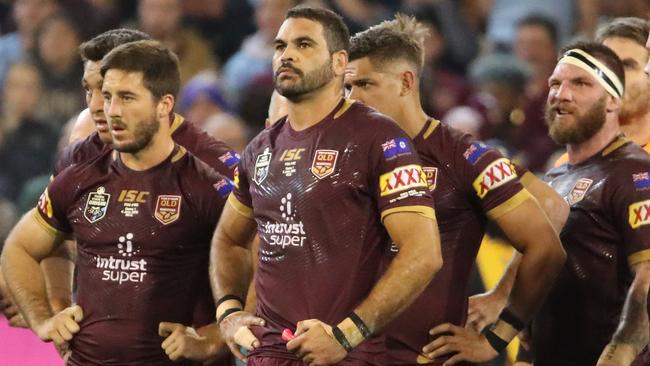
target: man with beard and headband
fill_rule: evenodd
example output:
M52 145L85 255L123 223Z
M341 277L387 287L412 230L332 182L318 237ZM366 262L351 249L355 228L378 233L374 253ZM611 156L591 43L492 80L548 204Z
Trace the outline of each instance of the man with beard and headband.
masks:
M243 359L239 345L248 349L247 365L384 365L385 342L380 330L415 299L441 266L438 231L426 177L412 143L392 120L362 104L343 98L343 75L347 65L348 31L340 16L328 10L299 7L289 11L276 37L273 61L275 89L288 100L288 115L258 135L243 152L235 182L236 189L229 198L213 239L211 257L211 274L221 332L233 352ZM242 310L251 264L239 260L239 251L247 246L256 229L261 239L255 281L257 304L255 315ZM379 274L382 259L392 240L401 250L384 274Z
M650 52L645 47L646 40L650 31L650 22L644 19L631 17L616 18L600 27L596 35L596 41L612 49L623 62L625 74L625 94L622 107L619 116L621 131L631 140L635 143L643 146L646 151L650 152L650 80L643 70L650 57ZM569 160L566 152L554 165L558 166Z
M75 164L59 173L44 192L37 207L24 216L7 239L0 261L9 289L31 328L43 341L53 341L60 346L70 344L71 353L67 365L108 364L143 364L150 365L193 364L188 359L179 359L178 350L183 346L177 337L162 338L170 333L178 332L174 324L191 324L201 293L200 285L207 276L210 240L231 186L230 180L212 169L173 141L170 132L169 116L173 109L180 82L177 57L155 41L139 41L122 45L111 51L100 63L105 114L110 127L113 150L106 151L90 162ZM75 237L78 247L76 304L55 314L50 308L38 262L69 237ZM219 347L219 337L213 339L213 347Z
M531 351L534 365L629 365L648 343L649 335L647 300L650 275L650 159L645 151L622 135L617 115L622 108L625 82L624 65L612 50L600 43L575 43L565 48L549 81L550 92L548 96L546 115L550 136L558 143L567 146L568 162L547 172L545 179L570 205L570 214L560 237L567 253L567 262L531 327Z
M564 254L555 228L559 232L568 213L568 206L552 189L528 172L523 173L521 180L513 164L496 150L427 116L420 105L419 80L423 62L425 27L414 18L398 14L394 20L383 22L353 36L351 40L349 65L346 71L345 84L351 98L362 101L393 118L413 140L415 147L423 162L433 197L440 229L443 267L414 303L391 323L386 329L388 365L445 364L462 360L476 362L489 360L498 354L485 337L481 348L473 348L474 355L468 354L468 349L451 347L446 352L436 351L437 333L473 331L463 328L467 315L467 293L471 271L489 218L496 222L524 258L516 279L510 305L503 316L529 320L552 284L563 263ZM391 261L398 250L385 251ZM551 220L547 218L540 204L545 206ZM539 199L534 199L524 185Z

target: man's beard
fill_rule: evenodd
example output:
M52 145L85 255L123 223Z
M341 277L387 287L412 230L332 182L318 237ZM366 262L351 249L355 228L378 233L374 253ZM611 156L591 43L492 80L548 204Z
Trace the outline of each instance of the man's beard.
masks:
M113 140L113 147L116 151L133 154L138 152L149 146L154 136L160 130L160 123L157 119L154 112L147 120L137 124L134 128L133 133L134 140L130 143L120 143ZM113 124L117 123L125 127L125 126L119 119L112 121Z
M335 77L332 65L332 61L328 60L318 68L304 75L302 71L288 64L281 65L280 67L289 68L296 73L298 80L292 84L287 86L282 86L282 83L278 81L278 77L276 73L274 73L274 85L279 94L285 97L291 101L299 101L303 96L321 88L328 83Z
M620 125L627 125L633 122L634 119L641 118L645 115L650 112L650 85L645 85L645 89L635 85L625 91L626 94L621 109L619 116Z
M571 144L573 145L580 144L588 140L600 131L606 120L606 100L607 96L603 96L588 110L582 115L577 115L573 114L574 119L573 126L563 126L561 121L556 121L557 111L553 108L547 105L545 112L546 121L549 128L549 136L557 143L563 145Z

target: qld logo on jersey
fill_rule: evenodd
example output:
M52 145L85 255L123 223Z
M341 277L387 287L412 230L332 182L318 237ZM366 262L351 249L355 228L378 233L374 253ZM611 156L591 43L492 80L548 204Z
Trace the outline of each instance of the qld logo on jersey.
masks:
M256 159L253 178L253 181L259 185L265 180L268 174L270 164L272 156L269 148L267 147L262 154L258 155Z
M334 172L338 155L338 151L334 150L320 149L315 152L314 158L311 169L312 174L318 179L322 179L330 175Z
M438 168L436 167L421 167L424 172L426 176L428 186L430 191L434 191L436 187L437 183Z
M636 190L645 190L650 189L650 173L648 172L644 172L640 173L632 174L632 177Z
M386 196L411 189L420 188L428 188L427 177L421 166L413 164L396 168L389 172L381 175L379 179L380 196Z
M175 195L159 195L157 199L156 206L154 213L154 217L165 226L175 221L180 217L181 201L181 196Z
M399 156L411 154L411 149L409 145L408 139L403 137L394 138L387 141L381 145L382 147L383 153L386 160L391 160Z
M650 200L646 200L631 204L629 207L629 222L630 226L634 229L644 225L650 224Z
M232 168L237 165L240 160L240 156L237 152L231 151L229 151L218 157L219 160L223 163L229 168Z
M566 198L566 200L569 205L573 205L583 200L588 190L591 186L594 180L587 178L580 178L575 184L571 190Z
M501 158L494 161L485 168L481 174L474 180L473 185L479 197L484 198L488 193L488 192L505 184L515 179L517 175L513 165L507 158Z
M105 187L98 187L95 192L90 192L87 199L83 214L85 219L91 224L96 222L104 218L106 214L111 194L105 193Z
M481 142L476 142L471 144L468 148L463 154L464 158L472 165L475 165L481 157L485 155L490 149L489 146Z

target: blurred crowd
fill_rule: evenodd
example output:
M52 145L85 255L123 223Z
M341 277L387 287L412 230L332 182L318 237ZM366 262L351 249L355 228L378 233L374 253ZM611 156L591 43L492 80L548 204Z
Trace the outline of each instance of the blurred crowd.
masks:
M559 149L548 137L544 117L548 78L556 62L557 50L565 43L580 37L592 38L598 24L614 17L627 16L648 17L650 2L640 0L302 0L0 0L0 232L1 242L18 216L33 206L45 186L58 151L68 143L67 131L85 105L85 95L80 83L83 69L77 48L80 43L108 29L119 27L138 28L166 44L179 55L183 87L175 110L239 152L263 127L273 86L271 64L273 50L272 41L288 9L299 4L327 7L343 15L353 34L401 12L415 15L429 27L430 33L426 45L426 66L421 85L425 111L430 115L501 148L505 153L534 172L544 172Z

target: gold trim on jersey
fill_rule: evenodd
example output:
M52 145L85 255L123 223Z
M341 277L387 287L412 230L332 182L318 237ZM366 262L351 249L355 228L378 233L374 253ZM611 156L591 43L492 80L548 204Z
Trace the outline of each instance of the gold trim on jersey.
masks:
M179 145L178 151L176 153L172 158L171 161L173 163L181 159L187 152L185 148Z
M629 256L628 257L628 262L630 267L642 262L646 261L650 261L650 249L646 249L634 253Z
M388 209L381 212L381 222L383 223L384 219L389 215L394 213L403 212L410 212L418 214L427 218L429 218L435 221L436 219L435 211L432 207L419 205L413 205L411 206L402 206Z
M432 119L430 125L424 133L423 135L423 139L425 139L425 140L433 133L440 123L440 121L436 119Z
M356 101L353 99L348 99L346 98L343 105L341 107L334 115L333 119L336 119L342 116Z
M602 156L606 156L621 147L631 141L629 140L623 136L620 136L616 139L605 148L602 153Z
M172 134L185 122L184 117L178 114L174 114L174 119L170 127L170 134Z
M488 211L487 215L489 218L494 220L509 212L514 209L520 205L529 198L534 198L525 188L507 200L496 207Z
M536 177L534 174L529 171L526 171L520 178L520 180L521 184L525 186L535 179Z
M36 209L33 209L32 212L37 222L50 234L55 238L61 236L66 234L62 232L52 226L43 219Z
M244 216L250 219L253 219L254 217L253 213L253 209L245 205L238 200L235 195L231 193L229 196L227 201L231 206L236 211L243 216Z

